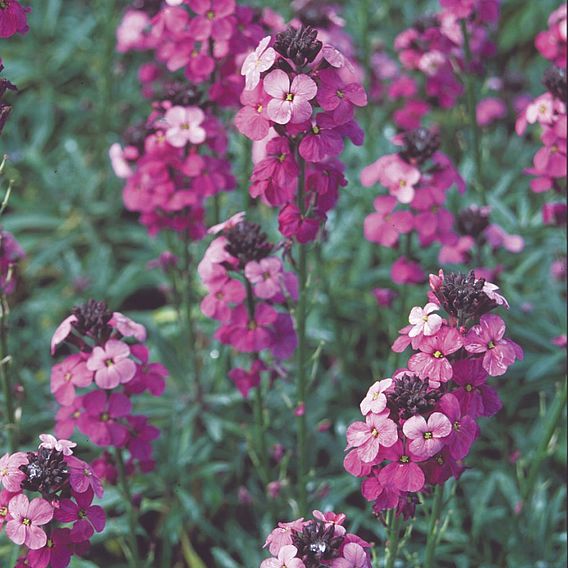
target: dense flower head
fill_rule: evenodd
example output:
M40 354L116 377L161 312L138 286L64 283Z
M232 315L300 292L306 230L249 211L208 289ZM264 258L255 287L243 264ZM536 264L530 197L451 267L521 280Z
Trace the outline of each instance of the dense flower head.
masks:
M127 448L131 461L146 472L153 468L151 441L159 435L159 430L148 424L144 416L133 415L133 401L135 397L147 391L154 396L159 396L163 393L168 372L164 365L149 361L149 351L145 343L147 335L145 327L119 312L111 312L104 301L91 300L73 309L73 313L62 322L55 332L52 341L52 355L63 342L72 352L53 367L51 377L51 390L61 407L56 416L56 431L60 436L70 437L76 428L96 445L102 447ZM46 437L36 459L48 458L43 452L61 450L66 456L73 443L62 445ZM80 473L69 471L72 486L76 482L82 484ZM31 478L30 482L39 483L42 479ZM53 483L50 477L48 485Z
M245 78L245 89L241 95L242 107L235 118L235 124L241 133L258 143L258 148L249 191L252 197L260 197L265 204L280 208L279 227L282 234L303 244L316 239L329 211L337 201L339 186L346 185L342 165L336 160L343 150L346 137L355 145L363 144L364 134L354 117L354 109L367 105L367 97L357 74L344 54L327 42L318 29L293 23L274 37L266 36L244 62L241 71ZM300 178L299 161L305 161L302 193L303 201L298 200L298 182Z
M556 67L555 66L546 70L543 79L543 84L551 94L561 101L565 102L568 95L566 71L564 68Z
M0 3L0 38L8 38L17 33L24 34L29 30L29 26L27 22L27 15L31 10L31 8L22 5L19 0L3 0Z
M314 519L309 520L299 519L286 523L280 522L267 538L264 546L268 549L272 557L261 562L261 568L319 568L327 567L338 568L371 568L370 544L353 534L348 533L343 525L346 519L345 514L336 514L332 512L323 513L319 511L313 511Z
M410 312L410 324L402 329L391 350L402 354L409 346L413 351L405 368L398 369L391 378L376 382L369 390L359 407L366 421L357 421L348 426L345 468L351 474L362 479L361 491L365 498L374 503L373 509L378 515L390 508L406 518L414 515L420 491L429 492L432 485L442 484L452 476L458 478L464 470L463 462L479 433L478 418L493 415L502 407L497 392L486 383L489 376L502 376L515 360L524 358L522 350L514 341L505 337L505 323L499 316L488 311L508 304L495 285L470 274L445 274L441 270L438 275L430 275L430 302L423 308L416 306ZM438 316L430 328L425 328L432 315ZM447 318L433 312L446 309Z
M63 568L68 566L73 555L84 551L95 531L100 533L104 528L106 520L104 511L100 506L92 504L94 496L102 497L103 493L100 481L88 464L72 455L72 448L77 445L65 439L58 439L49 434L41 434L39 450L25 453L17 452L0 460L0 472L19 461L19 478L16 486L11 486L8 492L0 494L0 511L6 511L5 515L0 513L0 525L4 523L7 537L16 544L24 547L25 566ZM89 473L87 484L78 480L77 471Z
M297 279L294 273L286 271L282 260L276 255L280 247L274 247L259 225L244 219L244 213L238 213L228 220L213 227L208 232L218 235L211 243L198 267L198 272L208 292L201 304L203 314L221 323L214 337L224 344L231 345L237 352L251 354L254 361L249 371L242 367L233 368L228 375L243 396L247 397L250 389L260 386L262 373L280 365L279 361L289 358L294 352L296 345L296 336L290 310L298 295ZM261 353L265 357L273 356L273 365L269 364L261 358Z

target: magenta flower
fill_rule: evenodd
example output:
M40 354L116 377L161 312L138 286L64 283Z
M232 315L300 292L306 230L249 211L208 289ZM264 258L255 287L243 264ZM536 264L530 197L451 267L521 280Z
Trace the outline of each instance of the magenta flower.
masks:
M361 413L365 416L370 413L377 414L381 414L385 410L387 403L385 392L392 384L392 379L388 378L383 380L375 382L369 389L366 396L360 404Z
M451 393L446 393L440 400L437 408L448 418L452 425L452 430L445 442L452 458L456 460L462 460L469 452L471 446L479 434L479 428L475 421L472 417L462 413L458 399Z
M367 414L365 422L358 421L351 424L347 431L347 440L348 444L346 449L353 448L357 448L357 452L362 461L366 463L373 462L379 453L381 447L389 447L396 443L398 439L398 434L397 425L384 414L380 415L372 414Z
M449 381L452 377L453 373L452 367L447 357L461 348L463 344L463 340L458 330L454 328L442 327L435 335L428 337L424 337L420 344L419 348L421 352L413 355L409 360L408 365L408 369L416 374L422 379L430 379L431 386L436 387L440 383Z
M25 473L20 470L20 466L28 464L28 459L25 453L21 452L17 452L13 454L5 454L0 460L0 480L5 489L10 492L15 493L21 491L21 483L26 477Z
M260 568L306 568L302 560L296 557L298 551L296 547L292 545L285 545L279 550L277 558L267 559L261 563Z
M69 480L71 487L75 493L83 493L91 489L98 498L102 497L104 493L102 483L91 466L87 463L73 456L69 456L65 460L69 467Z
M273 98L268 103L267 113L270 119L279 124L286 124L290 122L294 124L306 121L311 117L312 107L309 101L315 97L317 92L317 85L308 75L302 74L295 76L291 83L288 74L282 70L276 69L267 75L264 80L264 91Z
M482 365L482 361L479 357L475 359L464 359L456 361L453 365L453 381L461 387L451 392L457 398L460 405L462 415L468 415L475 419L479 416L491 417L501 409L502 404L496 391L485 383L488 376Z
M19 494L12 498L7 507L12 518L6 525L6 533L9 539L19 545L25 544L31 550L36 550L45 546L47 542L47 536L41 526L46 524L53 518L54 510L48 501L41 498L34 499L30 502L25 494Z
M320 226L320 219L303 215L297 205L293 203L287 203L281 210L278 216L279 230L285 237L291 238L295 237L298 242L302 244L315 240L317 236Z
M439 310L439 306L437 304L430 302L423 307L425 308L413 307L409 316L409 322L413 326L408 334L410 338L415 337L421 334L425 336L431 336L438 332L443 322L442 318L439 315L432 313Z
M224 343L230 344L239 351L244 353L259 352L271 346L273 342L273 333L269 326L276 320L278 314L270 305L264 304L258 304L255 308L254 318L250 319L245 305L242 304L232 311L231 321L227 326L220 328L217 332L216 337Z
M26 14L31 11L31 7L24 7L16 0L3 0L0 4L0 38L8 38L17 33L24 34L29 30Z
M41 434L39 437L41 441L39 448L54 449L58 452L60 452L65 456L69 456L73 454L72 448L76 447L77 443L64 439L59 440L53 436L49 434Z
M201 125L205 118L203 111L198 107L194 106L188 107L174 106L167 110L164 116L164 119L168 126L166 133L166 140L173 146L177 148L183 148L188 142L192 144L199 144L205 141L206 137L206 131Z
M427 423L423 416L417 415L411 417L404 423L403 430L404 433L410 441L409 450L416 456L424 460L427 459L440 451L444 445L444 439L452 432L452 426L447 416L439 412L435 412L430 415Z
M72 530L65 528L54 528L51 532L47 540L46 546L40 549L30 551L27 556L27 560L30 566L37 568L44 568L48 566L51 568L67 568L70 562L72 554L71 541L70 535Z
M62 362L53 366L51 372L51 391L58 403L64 406L70 406L75 398L75 387L87 387L92 383L94 374L87 367L84 354L74 354L69 356Z
M83 399L83 405L85 412L78 418L78 426L81 432L88 436L97 446L108 446L123 447L128 438L128 429L117 420L130 414L132 406L130 399L121 393L114 393L109 396L103 391L98 390L87 394Z
M425 278L424 272L417 261L411 260L401 255L393 264L391 268L391 276L394 283L401 284L415 284L423 282Z
M188 35L197 41L201 41L206 40L211 37L215 40L222 41L230 39L233 33L235 25L231 19L232 14L234 13L236 4L235 0L189 0L189 4L192 10L199 15L192 19L188 28Z
M504 321L499 316L492 314L485 314L480 318L480 323L472 328L465 337L464 344L465 349L470 353L484 353L483 362L484 369L492 376L499 376L504 374L509 366L513 364L516 359L523 359L523 353L521 348L511 340L503 338L506 328Z
M82 493L73 494L75 500L69 499L63 499L59 502L59 506L54 515L55 520L64 523L74 523L70 535L71 541L75 543L82 542L90 539L95 532L101 532L104 528L106 521L104 510L99 505L91 505L94 495L93 491L90 489Z
M371 187L377 181L387 188L391 194L395 197L402 203L409 203L413 200L415 192L414 187L419 181L421 176L420 171L415 167L406 162L396 154L384 155L372 164L364 168L361 172L360 177L362 185L366 187Z
M118 340L111 339L106 342L105 347L95 346L86 364L88 370L95 372L95 381L98 386L103 389L112 389L122 383L126 383L132 379L136 373L136 364L129 358L130 352L130 347L125 343Z
M337 558L332 561L331 568L368 568L371 566L369 562L368 556L364 548L357 543L351 542L344 546L341 558Z
M378 196L373 203L376 212L369 215L365 218L364 225L364 235L367 240L378 243L386 247L393 247L398 242L400 234L408 233L414 228L414 222L412 214L408 211L399 211L392 213L397 203L396 198L391 196Z
M414 462L422 460L410 452L405 450L402 441L397 441L394 445L384 451L383 457L393 461L380 470L379 475L379 481L383 486L398 489L399 491L418 492L424 487L425 481L425 477L423 472L419 465Z
M258 261L249 261L245 267L245 276L254 286L254 292L257 297L263 299L270 299L280 292L282 287L282 263L277 257L267 257Z
M345 85L336 71L331 69L324 69L319 74L320 81L317 96L317 101L325 111L333 112L333 118L336 124L344 124L353 118L353 106L364 107L367 103L367 96L363 87L357 83L352 83Z
M310 129L300 142L299 149L300 156L309 162L321 162L329 157L334 157L340 154L344 147L343 139L333 118L328 113L319 113L316 117Z
M250 91L256 88L260 80L260 74L270 69L274 63L276 56L276 52L272 47L268 47L271 38L268 36L262 39L256 49L245 58L241 70L241 75L245 76L245 91Z
M270 123L267 111L267 106L270 99L268 95L264 92L262 85L258 85L252 90L246 90L241 93L240 101L243 106L236 115L234 121L237 128L242 134L254 141L263 140L268 135L270 127Z
M246 298L246 289L242 282L235 280L231 280L217 284L209 287L209 294L203 298L200 306L203 314L210 318L223 322L229 321L231 314L230 303L239 304Z

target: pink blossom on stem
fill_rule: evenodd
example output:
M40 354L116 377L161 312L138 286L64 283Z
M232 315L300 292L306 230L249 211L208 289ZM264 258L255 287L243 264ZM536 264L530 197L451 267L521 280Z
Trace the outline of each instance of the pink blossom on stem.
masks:
M45 546L47 542L47 537L45 532L41 527L49 522L53 517L54 509L49 502L41 498L34 499L30 502L25 494L19 494L12 498L7 507L12 518L6 525L6 533L9 539L16 544L20 545L24 544L31 550L36 550Z
M282 272L282 263L277 257L268 257L257 261L249 261L245 267L245 276L254 286L254 292L257 297L263 299L268 299L272 298L281 291L282 284L281 280Z
M385 393L391 386L393 382L389 377L380 381L376 381L369 389L366 396L360 404L361 413L365 416L370 413L377 414L381 414L385 410L387 403L387 399Z
M58 439L53 436L49 434L41 434L39 437L41 441L39 448L53 449L61 453L65 456L69 456L73 454L72 448L76 447L78 445L75 443L65 439Z
M130 354L130 349L128 345L121 341L113 339L109 339L103 347L95 346L86 364L88 370L95 372L94 380L99 387L105 389L112 389L122 383L126 383L132 379L136 373L136 364L129 358Z
M368 463L373 462L379 453L381 447L391 447L398 439L397 427L395 423L384 415L370 414L366 415L366 422L355 422L350 425L347 431L347 449L355 447L362 461Z
M168 126L166 133L166 140L173 146L177 148L184 148L188 142L192 144L200 144L206 140L206 132L202 126L205 116L202 110L198 107L193 106L189 107L174 106L167 110L164 116L164 120Z
M443 321L439 315L432 313L439 310L439 306L431 302L424 306L424 308L417 307L413 307L409 316L409 322L413 326L408 334L411 338L422 334L427 337L436 334L442 325Z
M241 70L241 75L245 76L245 90L248 91L255 89L259 82L261 73L270 69L274 63L276 56L276 52L272 47L268 47L270 42L270 35L262 39L256 49L245 58Z
M6 454L0 458L0 481L6 490L15 493L21 491L21 483L26 477L25 473L20 470L20 466L28 464L28 459L25 453L21 452L17 452L12 454Z
M414 228L414 220L412 214L408 211L401 211L393 212L397 202L396 198L391 196L378 196L373 203L376 212L369 215L365 218L364 225L364 235L367 240L378 243L386 247L392 247L397 244L400 234L408 233Z
M444 439L452 432L452 426L447 416L439 412L435 412L430 415L427 422L423 416L418 415L410 417L404 424L403 431L406 437L410 440L409 449L413 454L423 459L427 459L440 451L444 445Z

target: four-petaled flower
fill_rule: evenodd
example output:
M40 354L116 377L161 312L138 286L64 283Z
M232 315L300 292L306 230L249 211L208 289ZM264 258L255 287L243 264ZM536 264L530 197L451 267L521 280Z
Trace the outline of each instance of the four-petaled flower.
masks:
M262 39L256 49L245 58L241 70L241 75L245 75L245 90L248 91L255 89L259 82L261 73L270 69L274 63L276 56L276 51L271 47L269 47L270 39L270 35Z
M317 85L308 75L302 74L296 75L291 82L288 74L279 68L266 75L263 83L265 92L272 97L268 104L267 112L270 119L279 124L286 124L290 122L294 124L300 123L309 119L312 113L312 107L310 102L317 94Z

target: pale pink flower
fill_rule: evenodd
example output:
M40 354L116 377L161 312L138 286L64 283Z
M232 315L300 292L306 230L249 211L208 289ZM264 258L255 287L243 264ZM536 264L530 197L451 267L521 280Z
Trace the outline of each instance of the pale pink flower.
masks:
M265 71L269 70L273 65L276 58L276 52L272 47L268 47L271 37L266 35L260 42L256 49L245 58L241 70L241 75L245 76L245 90L252 90L257 86L260 80L260 74Z
M25 453L21 452L17 452L13 454L5 454L0 460L0 481L6 490L15 493L21 491L21 483L26 477L25 473L20 470L20 466L28 464L28 459Z
M369 187L378 181L380 183L388 189L390 193L402 203L409 203L413 200L415 193L414 186L420 181L421 175L419 170L406 162L396 154L392 154L383 156L373 163L363 169L360 176L362 186Z
M371 413L367 415L365 422L355 422L350 425L347 431L347 438L348 444L346 450L353 447L356 448L359 456L363 462L368 463L372 462L378 455L381 447L389 447L396 443L398 439L398 434L397 425L391 420L387 418L385 414L379 415Z
M295 76L291 83L288 74L282 70L276 69L266 76L263 83L265 92L272 97L268 104L267 112L270 119L279 124L286 124L290 122L294 124L308 120L312 113L312 107L309 101L317 95L317 85L308 75L302 74Z
M526 119L528 123L533 124L537 121L542 124L547 124L551 123L554 115L554 101L552 95L548 93L542 95L536 99L526 108L525 113Z
M366 396L360 404L361 413L365 416L370 413L380 414L385 410L387 403L387 399L385 393L385 391L391 387L393 381L389 378L375 382L369 389Z
M122 383L126 383L132 379L136 373L136 364L129 357L130 353L130 349L128 345L121 341L111 339L106 342L105 347L95 346L92 353L87 361L87 368L95 373L95 382L100 388L107 389L112 389Z
M244 220L246 215L247 214L243 211L237 213L232 216L227 220L221 223L217 224L213 226L208 229L208 234L217 234L224 231L234 227Z
M59 440L53 436L49 434L41 434L39 437L41 441L39 448L54 449L59 452L62 452L64 456L69 456L73 454L72 448L76 447L77 444L68 440L62 439Z
M164 119L168 126L165 136L167 141L174 147L181 148L185 146L188 142L194 144L199 144L205 141L206 137L206 131L201 125L205 118L204 112L198 107L194 106L189 107L175 106L167 110L164 116Z
M367 568L370 566L368 558L364 548L357 543L351 542L344 546L342 553L343 557L342 558L338 558L332 561L331 568Z
M263 547L268 547L269 551L272 555L277 555L280 549L285 546L292 544L292 531L302 531L303 525L303 518L301 518L291 522L279 522L278 527L273 530L268 536Z
M109 324L121 333L122 336L127 337L133 337L140 342L145 342L147 334L144 326L135 322L126 316L119 312L113 312L112 318L110 319Z
M24 544L31 550L36 550L44 547L47 542L47 537L45 531L39 527L48 523L53 517L54 510L48 501L41 498L34 499L30 502L25 494L19 494L12 498L7 507L12 518L6 525L6 533L9 539L16 544L20 545Z
M447 416L439 412L435 412L430 415L427 423L423 416L417 415L410 418L404 423L403 432L410 441L409 450L418 457L424 459L428 459L440 451L444 445L443 439L450 435L452 431L452 426Z
M425 336L432 336L439 330L442 325L442 319L439 315L432 313L439 310L439 306L431 302L425 305L424 308L417 307L413 307L409 316L409 322L413 325L412 329L408 332L409 337L415 337L421 334Z
M260 568L306 568L302 560L296 557L298 551L296 547L292 545L287 545L282 547L278 553L278 558L267 559L262 562Z
M83 354L72 354L61 362L53 366L51 371L50 384L51 391L58 403L64 406L68 406L72 404L75 398L75 387L88 387L93 382L93 372L87 369L85 355Z
M245 267L245 276L254 286L254 292L256 296L262 299L268 299L272 298L281 291L282 262L277 258L273 257L264 258L259 261L249 261Z
M57 328L54 333L52 337L51 344L51 354L53 355L58 345L64 341L68 336L73 328L72 324L77 321L76 315L71 315L66 318Z

